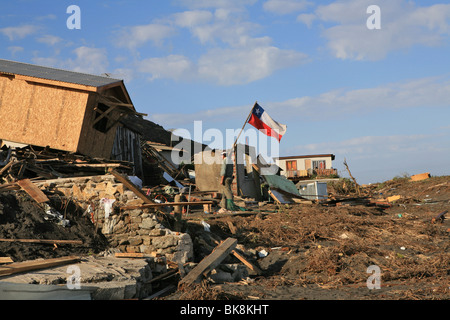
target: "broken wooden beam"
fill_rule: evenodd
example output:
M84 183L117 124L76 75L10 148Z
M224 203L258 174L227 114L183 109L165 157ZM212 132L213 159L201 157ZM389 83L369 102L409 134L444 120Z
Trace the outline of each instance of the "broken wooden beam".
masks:
M72 263L76 263L80 261L80 258L75 256L70 256L66 257L41 260L37 260L21 262L14 263L3 266L0 266L0 276L12 275L13 274L31 271L41 269L49 268L53 267Z
M121 207L121 210L127 210L142 209L155 207L170 206L180 206L195 205L214 204L214 202L212 201L197 201L191 202L193 201L189 202L176 202L156 203L146 204L131 206L125 206Z
M145 253L128 253L124 252L126 253L115 253L115 257L118 258L133 258L131 259L139 258L143 258L141 259L155 257L157 256L156 252L154 253L149 254Z
M48 197L35 185L31 181L30 179L25 179L15 182L25 191L38 203L43 203L49 201Z
M239 260L248 268L253 271L258 275L262 274L262 272L258 267L254 265L246 259L245 259L243 255L242 255L236 250L234 249L230 252ZM215 241L216 244L219 244L217 243L219 242Z
M180 286L186 285L190 285L196 282L200 282L203 276L211 271L218 266L237 245L237 239L232 238L228 238L217 246L213 252L198 263L198 265L187 274L179 283Z
M109 170L109 171L112 175L129 189L135 193L135 194L147 204L150 204L155 203L149 198L135 185L126 177L114 170Z
M247 267L253 271L258 275L260 275L262 272L259 268L251 263L247 260L239 253L235 250L232 250L231 253L237 258Z
M234 225L231 220L228 220L226 221L230 230L233 235L236 234L237 230L235 226Z
M38 239L4 239L0 238L0 242L13 242L32 243L51 244L83 244L83 241L79 240L58 240Z
M13 263L14 261L9 257L0 257L0 264L2 264Z

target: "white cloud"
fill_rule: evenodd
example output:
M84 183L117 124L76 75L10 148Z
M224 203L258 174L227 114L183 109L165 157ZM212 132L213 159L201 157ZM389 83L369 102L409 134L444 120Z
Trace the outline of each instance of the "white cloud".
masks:
M13 57L15 57L17 53L25 51L24 50L24 48L19 46L11 46L6 49L11 53L12 58Z
M305 54L291 50L285 50L272 45L272 39L267 36L255 36L263 27L247 20L245 11L235 10L253 3L253 1L217 1L199 2L181 1L185 4L196 9L173 14L165 19L161 19L151 26L168 26L173 28L169 33L174 33L177 28L187 28L192 35L200 41L205 47L201 46L197 57L193 58L182 54L172 54L167 56L146 58L136 62L140 72L149 74L151 80L165 78L184 81L206 81L220 85L232 85L245 84L262 79L281 69L298 65L304 62L306 58ZM127 46L136 47L136 38L127 39ZM130 29L135 31L137 26ZM216 10L211 13L210 8Z
M312 24L317 18L315 14L305 13L303 13L297 16L297 21L300 22L304 23L309 28L313 27L312 26Z
M119 31L116 39L118 47L125 47L132 50L147 43L148 42L152 42L157 45L161 44L163 40L173 35L174 33L174 29L173 27L161 24L154 24L152 23L147 25L142 25L130 27L126 27Z
M381 15L381 30L368 30L366 22L370 15L366 11L369 5L375 4L370 0L342 0L326 5L318 6L314 12L315 16L307 15L298 16L298 20L303 22L310 26L313 20L317 20L335 25L324 27L323 36L328 40L328 46L336 57L342 59L367 60L379 60L384 58L389 52L409 48L415 45L430 46L438 46L445 42L450 34L450 4L439 4L419 7L412 2L404 0L379 0L376 4L380 7Z
M302 111L307 116L313 117L316 110L320 110L331 116L335 116L339 114L347 114L359 112L370 112L385 108L395 109L400 108L423 107L442 107L447 106L450 98L450 80L438 78L424 78L416 80L411 80L407 82L392 83L373 88L358 89L352 90L338 90L330 91L314 97L304 97L292 99L278 104L274 104L274 106L285 109L286 112L292 113Z
M33 62L39 65L69 70L77 72L99 75L108 72L108 60L106 50L98 48L92 48L81 46L72 51L76 57L63 60L59 59L56 57L36 57L32 58Z
M261 46L257 47L243 48L222 49L216 48L209 51L200 57L197 63L192 62L189 58L181 55L170 55L165 57L144 59L138 63L138 68L140 72L151 74L149 75L151 80L162 78L194 82L195 81L206 81L226 86L241 84L245 84L262 79L279 70L291 66L300 64L306 59L306 55L290 50L282 50L278 48L270 46Z
M13 27L8 27L2 28L0 29L0 33L8 37L10 41L19 40L17 39L22 39L38 31L39 27L32 25L21 25L23 26Z
M195 10L193 11L188 11L177 13L175 13L172 17L175 24L180 27L185 27L190 28L194 27L198 25L203 25L211 21L214 15L209 11L203 10Z
M306 121L322 121L350 115L374 112L380 112L384 110L394 110L402 108L414 108L418 107L435 108L442 108L447 107L450 100L450 79L436 77L434 78L425 78L396 83L392 83L378 87L349 90L340 89L330 91L314 96L304 96L276 102L265 102L264 107L271 114L278 114L277 119L289 125L290 119L297 119L299 114ZM230 107L213 109L191 114L186 114L182 117L175 117L171 114L154 114L154 119L169 126L182 125L197 120L201 120L210 122L218 119L231 118L236 116L243 107ZM240 70L234 71L239 75Z
M306 55L292 50L284 50L271 46L262 46L256 47L248 46L250 47L231 49L213 49L199 59L198 66L198 70L200 77L213 80L222 85L226 85L245 84L265 78L278 70L292 66L298 65L306 59Z
M50 46L53 46L61 42L62 40L63 39L57 36L49 35L45 35L43 36L38 38L37 40L38 42L46 44Z
M159 58L150 58L142 60L138 63L138 67L139 71L150 74L150 79L152 80L162 78L168 78L178 80L182 80L186 79L190 75L192 75L193 69L195 74L195 68L192 62L187 58L181 55L168 55L170 56Z
M255 4L258 0L177 0L177 2L186 7L195 9L202 8L224 8L233 9L240 8L251 5Z
M105 49L95 48L91 48L82 46L77 48L73 51L76 56L76 58L67 62L68 67L72 70L78 72L88 73L95 74L99 74L104 73L108 71L108 64L109 66L107 55Z
M330 141L297 146L289 150L292 154L316 154L331 153L338 154L342 157L349 156L356 160L371 158L375 157L379 159L382 158L395 156L395 154L403 153L410 153L423 152L423 145L432 137L429 135L416 134L412 135L373 136L367 136L357 137L341 141Z
M264 10L268 11L269 12L280 14L288 14L303 10L308 7L311 3L305 0L267 0L263 5Z

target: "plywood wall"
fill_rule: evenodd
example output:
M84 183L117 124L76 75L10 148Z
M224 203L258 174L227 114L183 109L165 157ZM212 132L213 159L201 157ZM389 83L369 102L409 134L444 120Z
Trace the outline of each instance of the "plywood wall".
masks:
M96 93L90 93L87 106L85 111L83 125L78 148L78 152L92 157L96 157L110 159L118 124L117 123L109 130L105 133L96 130L93 126L95 118L95 113L94 109L97 105L98 97ZM111 120L108 121L108 126L115 123L119 118L118 112L113 111L108 116Z
M0 139L40 146L49 146L53 148L73 152L77 151L81 131L88 97L88 92L47 85L38 84L16 79L12 77L0 76Z

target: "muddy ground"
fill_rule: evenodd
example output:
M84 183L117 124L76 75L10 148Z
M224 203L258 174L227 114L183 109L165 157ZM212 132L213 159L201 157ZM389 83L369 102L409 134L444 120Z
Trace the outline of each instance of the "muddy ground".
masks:
M270 205L261 208L261 213L256 215L213 218L206 220L211 226L209 235L191 226L191 233L196 244L198 259L212 248L215 239L236 238L242 253L264 272L260 275L254 275L238 283L214 284L205 282L188 290L177 292L163 299L190 299L311 300L444 300L450 299L450 219L432 221L436 216L450 208L450 177L434 177L421 181L411 181L407 176L362 188L359 197L349 185L349 181L329 186L329 191L338 201L328 201L321 204ZM400 194L402 198L388 205L381 199ZM379 282L374 281L375 272L370 268L379 268ZM258 256L262 249L269 253L266 257ZM237 259L230 257L227 262L239 263ZM230 222L236 227L235 233L231 233ZM374 198L380 200L377 204L372 203ZM272 209L277 213L264 213Z

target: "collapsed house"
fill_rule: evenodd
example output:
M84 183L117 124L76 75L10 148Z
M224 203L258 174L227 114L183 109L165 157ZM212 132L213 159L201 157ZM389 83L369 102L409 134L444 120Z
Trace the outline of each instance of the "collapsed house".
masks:
M275 164L268 164L261 155L257 155L254 147L248 145L238 144L233 148L226 152L231 155L231 160L233 164L233 172L234 178L232 182L232 191L233 195L243 198L248 198L254 201L266 201L272 199L279 203L292 203L294 198L302 199L297 188L293 182L280 175L280 168ZM223 160L222 159L222 150L206 150L196 154L194 157L196 180L195 178L197 188L202 191L213 191L220 192L221 188L220 181L220 173Z
M33 65L5 60L0 60L0 121L2 125L0 129L0 137L3 145L30 145L86 155L93 158L116 159L130 161L134 166L135 174L142 175L142 164L138 133L129 126L119 122L123 116L137 113L125 86L122 80Z

